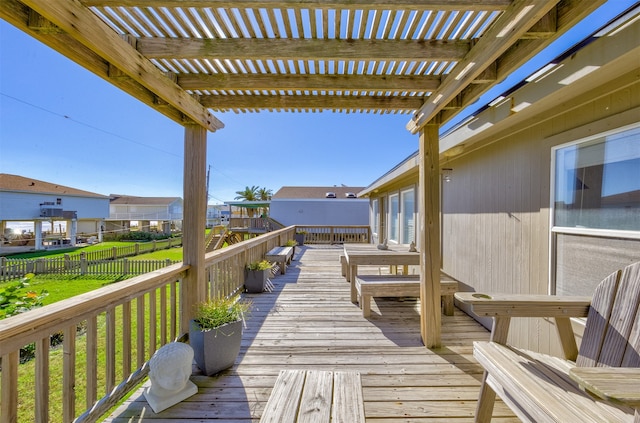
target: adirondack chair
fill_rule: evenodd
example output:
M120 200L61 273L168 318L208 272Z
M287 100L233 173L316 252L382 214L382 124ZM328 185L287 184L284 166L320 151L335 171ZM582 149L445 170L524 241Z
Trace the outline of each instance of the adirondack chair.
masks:
M485 370L476 413L476 422L491 421L496 392L523 422L640 422L640 262L610 275L598 285L592 298L533 295L487 295L475 293L456 293L455 297L460 301L470 304L477 315L494 317L493 327L490 342L474 342L474 356ZM511 317L555 317L565 359L516 348L506 345L509 323ZM578 352L570 321L570 317L587 317L583 338Z

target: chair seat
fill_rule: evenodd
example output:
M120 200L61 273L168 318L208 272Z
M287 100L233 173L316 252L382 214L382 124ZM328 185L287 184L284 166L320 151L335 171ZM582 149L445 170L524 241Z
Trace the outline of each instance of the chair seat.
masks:
M580 389L569 375L570 368L576 367L574 363L560 358L490 342L475 342L474 347L474 357L488 372L487 383L519 417L522 421L539 422L634 422L634 412L632 408L617 406L607 402L593 398ZM526 410L521 406L526 403Z

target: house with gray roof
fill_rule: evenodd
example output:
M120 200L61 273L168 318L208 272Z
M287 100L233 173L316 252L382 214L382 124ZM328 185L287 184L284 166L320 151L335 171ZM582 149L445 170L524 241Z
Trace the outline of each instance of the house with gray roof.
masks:
M0 233L3 238L3 243L6 247L12 237L8 226L9 222L20 223L21 228L33 224L32 230L25 230L34 236L23 237L24 244L35 249L43 249L46 245L61 244L75 245L78 238L93 236L100 240L103 222L109 213L109 197L104 195L18 175L0 173ZM50 232L44 234L43 227L44 222L52 228L65 228L56 235Z
M369 199L358 198L357 193L365 187L327 186L316 187L294 186L284 186L273 195L270 205L270 217L286 226L291 225L368 225L369 219Z

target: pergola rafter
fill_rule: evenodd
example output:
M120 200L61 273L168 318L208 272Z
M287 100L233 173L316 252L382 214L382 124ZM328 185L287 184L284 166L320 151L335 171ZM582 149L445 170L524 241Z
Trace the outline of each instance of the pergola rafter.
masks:
M138 51L149 58L207 59L298 60L312 60L320 58L324 60L344 60L353 61L357 60L434 61L457 61L463 59L469 50L470 41L465 40L452 42L437 40L354 40L279 39L139 39L137 45Z
M262 90L266 91L275 90L317 90L386 91L434 91L440 84L440 77L430 76L384 75L317 75L299 74L289 75L285 78L275 79L273 75L237 74L220 73L216 74L186 74L178 76L178 84L186 90Z

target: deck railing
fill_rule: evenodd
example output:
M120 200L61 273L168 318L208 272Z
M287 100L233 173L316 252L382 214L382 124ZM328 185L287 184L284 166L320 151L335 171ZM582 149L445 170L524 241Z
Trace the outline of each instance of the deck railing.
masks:
M182 264L177 264L161 270L143 275L66 300L0 321L0 355L2 359L0 421L28 420L41 422L56 421L95 421L145 377L148 371L145 364L159 347L181 336L178 326L181 312L179 297L181 280L190 267ZM244 268L247 263L261 259L268 250L292 238L295 228L289 227L206 255L207 295L211 297L232 295L241 291L244 283ZM32 387L33 397L17 396L21 383ZM20 365L22 351L35 351L34 357L27 363ZM62 347L51 348L51 339L59 338L61 333L63 338ZM52 371L61 367L62 382ZM48 398L59 398L55 402Z
M296 232L305 232L305 244L330 244L353 243L370 243L370 227L365 225L361 226L355 225L322 226L318 225L296 225Z
M26 421L49 422L96 421L140 382L144 380L148 372L146 363L159 347L182 336L186 329L179 327L181 313L190 312L181 308L180 295L181 282L191 267L180 263L9 318L0 321L1 392L0 409L0 422ZM244 283L244 269L247 263L262 259L267 251L293 238L296 228L291 226L207 254L205 261L206 271L207 297L229 296L242 291ZM35 351L29 362L21 364L21 352ZM53 338L59 338L62 334L62 346L51 347Z

